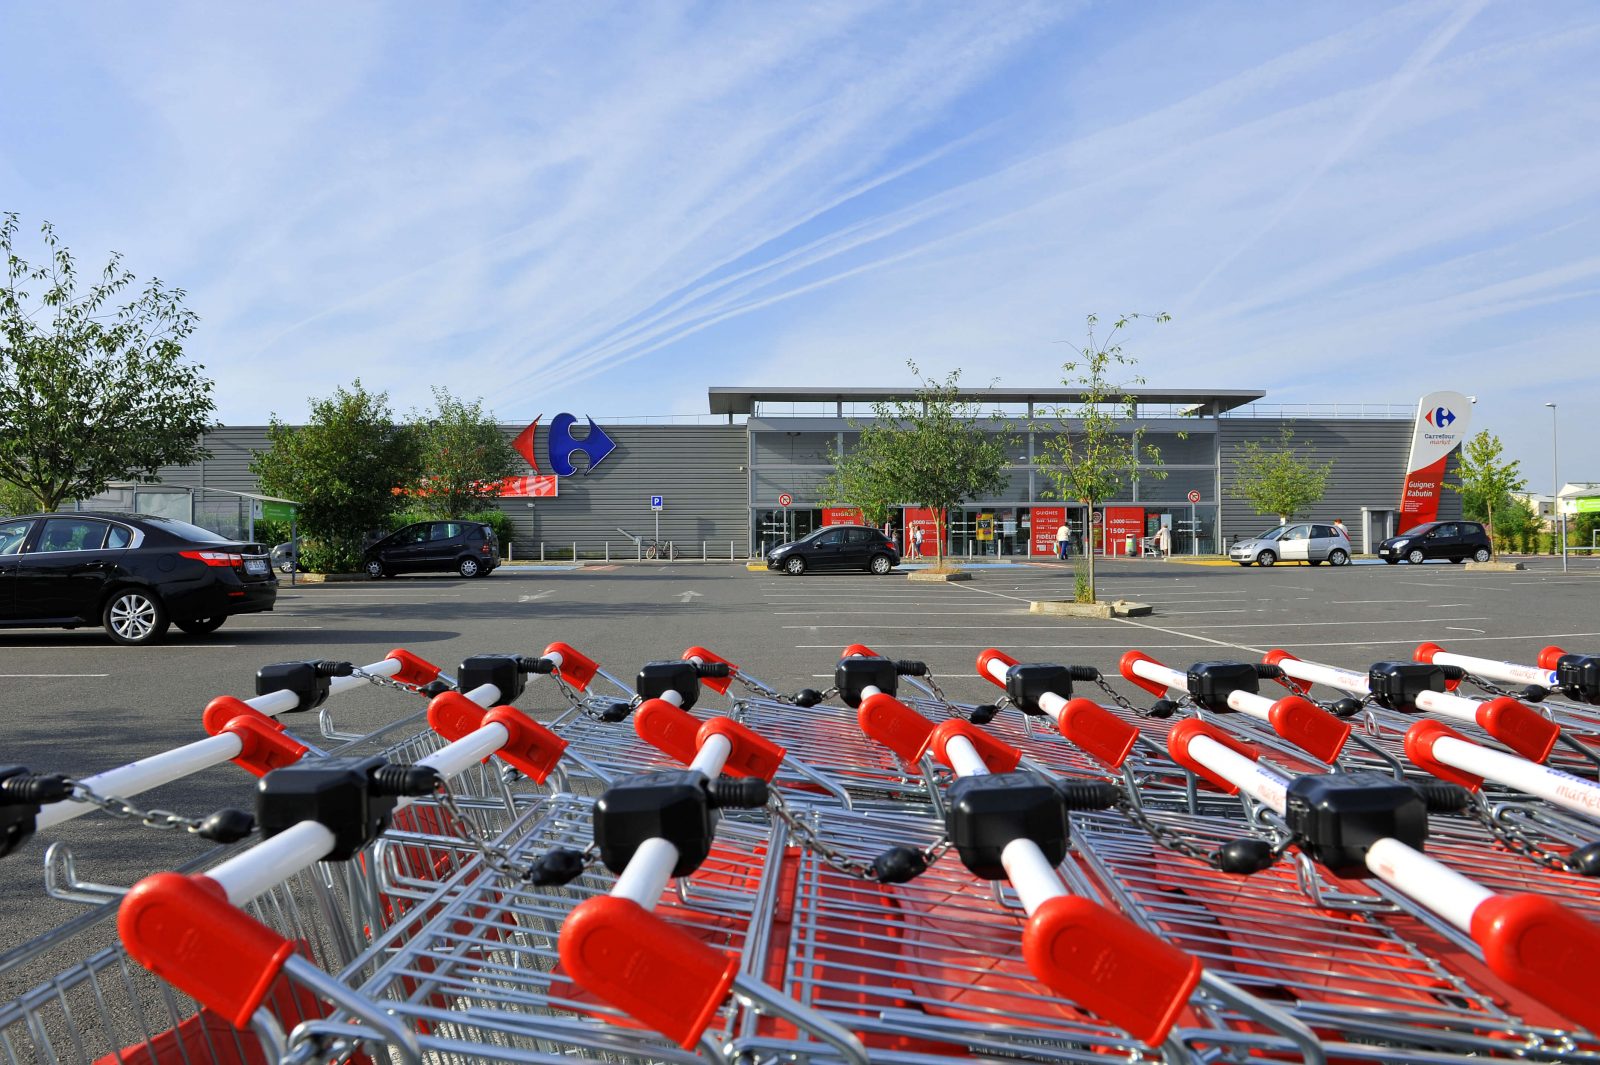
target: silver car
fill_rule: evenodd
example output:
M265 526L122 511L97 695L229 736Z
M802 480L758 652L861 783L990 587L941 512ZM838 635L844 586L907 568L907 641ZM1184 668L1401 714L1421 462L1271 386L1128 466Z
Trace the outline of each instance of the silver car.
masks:
M1255 537L1236 543L1229 552L1229 558L1242 566L1254 565L1271 566L1280 561L1307 561L1314 566L1326 561L1333 566L1344 566L1350 561L1351 547L1347 536L1336 526L1318 523L1298 523L1275 527Z

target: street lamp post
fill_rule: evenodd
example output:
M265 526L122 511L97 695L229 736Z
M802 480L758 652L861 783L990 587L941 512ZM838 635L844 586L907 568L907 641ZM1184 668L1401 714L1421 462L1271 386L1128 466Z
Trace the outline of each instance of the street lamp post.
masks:
M1552 450L1553 460L1552 529L1555 530L1559 521L1559 534L1561 538L1561 553L1564 573L1568 571L1567 543L1565 513L1560 509L1559 496L1560 491L1558 418L1557 403L1549 402L1544 405L1552 410Z

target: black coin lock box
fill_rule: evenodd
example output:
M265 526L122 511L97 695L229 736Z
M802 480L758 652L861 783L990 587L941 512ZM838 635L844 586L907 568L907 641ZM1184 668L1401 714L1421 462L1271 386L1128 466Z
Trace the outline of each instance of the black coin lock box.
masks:
M512 704L522 693L526 682L522 664L522 656L513 654L490 653L471 656L460 663L457 675L458 688L464 695L485 684L492 684L499 690L499 697L494 701L498 705Z
M1446 677L1443 668L1432 664L1397 661L1385 661L1372 664L1368 673L1369 688L1374 701L1385 708L1400 712L1413 713L1417 711L1416 699L1423 692L1446 692Z
M1558 659L1556 668L1557 685L1567 697L1588 703L1600 705L1600 655L1565 654Z
M947 793L946 830L964 865L975 875L988 880L1005 880L1007 876L1001 861L1002 850L1012 841L1023 837L1036 843L1053 867L1065 858L1070 837L1066 806L1061 794L1050 782L1032 773L1019 772L965 777L952 784Z
M373 775L389 763L381 756L361 758L330 758L308 761L274 770L259 780L256 801L256 819L264 838L272 837L304 821L316 821L332 831L336 843L326 860L341 861L350 859L387 828L397 797L375 793Z
M1204 708L1217 712L1229 711L1228 696L1235 691L1259 693L1259 675L1255 664L1240 662L1198 662L1188 668L1186 680L1188 691L1191 697Z
M647 662L640 670L636 679L636 692L643 699L661 698L666 691L675 691L682 698L681 709L688 710L693 708L700 692L700 679L694 663L680 660Z
M606 868L620 875L641 844L653 838L663 838L675 846L680 857L671 874L675 877L691 875L703 862L711 849L717 815L712 808L704 775L692 769L639 774L619 779L604 791L594 807L593 823L594 839Z
M319 707L326 699L330 690L331 677L314 662L302 661L269 664L258 669L255 680L255 689L258 696L266 695L281 691L292 691L299 699L298 705L288 712L303 712Z
M1011 702L1027 714L1039 716L1044 713L1039 701L1044 694L1052 692L1064 698L1070 698L1073 690L1071 669L1063 665L1043 663L1024 663L1011 666L1006 672L1006 693Z
M893 696L897 693L899 674L894 660L882 657L852 656L840 660L835 670L835 684L843 701L852 708L859 707L866 687L875 687L885 694Z
M1404 783L1382 773L1363 772L1347 774L1306 774L1295 779L1287 788L1286 822L1307 855L1339 877L1364 879L1371 875L1365 864L1366 851L1379 839L1393 838L1421 851L1429 831L1424 797Z

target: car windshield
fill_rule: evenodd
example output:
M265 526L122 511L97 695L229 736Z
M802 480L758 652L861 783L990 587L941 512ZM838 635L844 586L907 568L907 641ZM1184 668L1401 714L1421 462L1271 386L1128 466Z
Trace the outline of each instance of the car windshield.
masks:
M1436 526L1433 524L1425 524L1405 531L1399 535L1402 537L1417 537L1425 534L1433 530Z
M147 517L143 520L168 532L174 536L193 542L206 543L231 543L236 541L217 533L183 521L162 517Z
M1270 529L1257 536L1255 539L1269 541L1276 540L1281 537L1288 527L1286 526L1278 526Z

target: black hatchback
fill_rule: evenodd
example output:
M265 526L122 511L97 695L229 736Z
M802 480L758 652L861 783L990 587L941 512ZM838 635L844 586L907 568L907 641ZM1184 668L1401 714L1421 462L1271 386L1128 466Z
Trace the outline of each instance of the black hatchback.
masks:
M500 565L499 540L492 526L483 523L455 520L414 523L378 540L364 551L363 565L368 576L374 579L407 572L455 572L466 578L486 576Z
M102 625L115 643L137 645L158 641L172 624L193 635L214 632L232 615L273 610L278 586L263 545L236 541L185 522L157 516L99 512L77 512L0 518L0 627L22 627Z
M1377 556L1392 565L1403 559L1415 565L1431 559L1446 559L1457 564L1469 560L1480 562L1488 561L1491 556L1491 545L1483 524L1467 521L1449 521L1423 524L1379 543Z
M857 526L833 526L820 529L796 541L775 547L767 556L767 568L795 575L801 574L810 569L863 569L879 575L888 573L902 561L899 552L883 533L875 529Z

